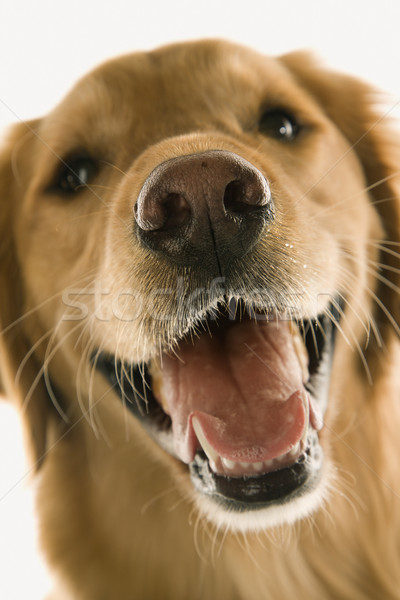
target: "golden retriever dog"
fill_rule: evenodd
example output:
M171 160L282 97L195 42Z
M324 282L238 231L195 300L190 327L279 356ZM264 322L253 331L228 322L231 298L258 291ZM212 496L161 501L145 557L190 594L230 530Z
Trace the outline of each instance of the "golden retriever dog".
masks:
M271 59L225 41L195 41L118 58L90 73L47 117L13 128L1 157L1 389L19 408L35 473L41 543L58 587L54 597L91 600L325 600L398 599L400 595L400 401L399 350L400 198L398 189L399 147L372 88L352 78L328 72L304 52Z

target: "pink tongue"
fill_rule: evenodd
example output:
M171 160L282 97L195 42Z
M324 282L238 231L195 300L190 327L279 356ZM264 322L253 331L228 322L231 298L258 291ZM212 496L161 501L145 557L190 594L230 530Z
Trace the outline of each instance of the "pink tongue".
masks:
M190 463L200 445L194 432L192 420L196 417L209 444L220 456L233 461L254 462L268 460L287 453L301 439L306 423L306 411L302 399L303 388L301 368L294 350L288 323L245 321L231 326L214 337L204 334L193 343L181 344L178 350L178 358L164 355L162 361L162 394L165 406L172 419L172 428L176 452L183 462Z

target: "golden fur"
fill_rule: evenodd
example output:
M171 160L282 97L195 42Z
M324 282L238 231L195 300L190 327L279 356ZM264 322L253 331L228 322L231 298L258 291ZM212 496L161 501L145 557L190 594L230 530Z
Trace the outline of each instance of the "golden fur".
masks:
M60 105L45 118L14 127L1 156L0 265L1 387L20 409L30 455L37 472L37 503L42 547L64 593L72 599L177 600L396 599L400 597L400 462L399 289L400 199L398 186L399 144L375 107L376 97L369 87L349 77L327 72L302 52L271 59L223 41L173 45L148 54L135 54L107 63L82 80ZM298 302L305 315L312 312L312 297L340 292L347 300L336 341L327 415L320 437L326 458L326 489L318 507L298 522L240 532L210 520L196 498L185 467L158 446L123 406L103 377L90 367L90 354L100 348L134 361L146 361L171 334L162 318L153 323L145 308L136 319L117 319L112 303L120 290L135 289L145 300L154 288L173 280L175 267L160 269L157 260L128 233L133 205L146 178L160 164L172 158L216 149L234 152L256 166L270 181L277 212L273 235L259 241L259 257L277 256L284 268L274 277L275 290L307 290ZM257 113L263 104L291 109L307 123L307 130L294 146L269 139L256 130ZM94 181L75 198L59 195L53 185L64 160L83 150L98 157L102 166ZM116 311L123 317L135 308L133 297L127 295ZM165 295L157 308L162 316L168 309ZM282 246L287 239L293 246L292 260Z

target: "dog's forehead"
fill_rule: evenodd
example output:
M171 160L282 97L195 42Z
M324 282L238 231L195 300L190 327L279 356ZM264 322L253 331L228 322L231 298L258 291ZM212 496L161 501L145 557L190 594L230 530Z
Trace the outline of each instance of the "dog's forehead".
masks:
M187 88L199 85L222 88L228 79L234 80L235 84L246 83L255 83L269 75L273 77L274 71L281 74L284 70L277 60L271 57L264 56L246 47L223 41L205 41L175 44L159 48L150 52L135 53L109 61L94 72L95 75L106 77L117 69L125 70L126 75L144 83L149 82L156 86L158 82L170 84L169 88L175 84L184 83Z
M227 104L231 105L237 103L238 107L243 107L247 104L257 103L267 92L273 95L289 81L293 84L290 73L277 59L261 55L250 49L226 42L218 41L204 41L171 45L149 52L139 52L117 58L103 64L81 80L62 104L63 109L73 104L88 105L99 104L99 99L110 104L112 109L118 108L122 110L128 105L133 108L165 107L172 104L186 112L191 107L208 106L215 110L221 103L221 110L227 111Z
M291 73L278 59L262 55L247 48L223 41L200 41L170 45L150 52L140 52L113 59L103 64L81 80L61 103L45 120L42 131L48 142L58 147L60 138L65 148L67 130L71 137L71 145L85 145L83 137L101 145L101 138L106 137L121 140L129 134L132 140L142 137L146 142L193 130L216 129L235 130L235 123L251 129L264 103L269 102L273 105L290 104L290 95L295 105L299 104L302 92L297 86Z

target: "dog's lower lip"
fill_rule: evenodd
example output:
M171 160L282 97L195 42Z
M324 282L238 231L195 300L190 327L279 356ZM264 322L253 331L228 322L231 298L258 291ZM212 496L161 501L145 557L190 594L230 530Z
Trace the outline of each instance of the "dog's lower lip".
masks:
M231 511L240 512L264 508L275 503L282 503L296 496L301 488L311 479L318 480L319 472L310 474L310 447L293 464L286 467L266 474L262 474L252 477L247 476L241 478L216 475L209 466L209 462L203 453L199 452L190 466L190 471L195 488L201 493L211 498L222 507ZM319 446L319 457L313 457L314 463L317 459L322 460Z
M203 458L202 469L194 468L198 461L198 451L190 462L190 470L194 485L198 490L208 494L210 489L210 478L216 477L218 482L217 502L221 503L221 490L229 491L232 485L220 485L224 477L229 480L236 479L243 483L236 485L235 499L230 499L229 503L237 503L238 509L242 510L249 500L245 491L241 500L238 496L240 490L244 490L252 479L251 488L259 488L255 496L259 499L254 506L278 501L280 484L271 491L268 481L268 476L279 471L285 471L283 476L286 482L282 489L282 496L280 500L301 491L305 481L309 483L310 478L316 480L316 472L310 472L309 465L313 463L313 469L319 471L322 463L322 453L317 440L311 447L309 437L303 435L301 452L294 454L292 463L288 461L271 469L261 467L261 471L257 474L257 466L250 465L243 473L230 474L227 469L215 474L207 458ZM172 438L170 417L153 395L150 378L146 367L136 368L130 365L120 363L113 358L97 352L93 360L96 367L116 389L122 399L126 400L126 405L139 419L152 437L169 453L178 458ZM330 362L331 348L327 341L333 341L331 322L324 323L324 327L330 330L323 333L323 341L318 348L314 348L315 354L320 356L309 356L311 375L305 386L311 396L310 402L325 409L327 388L326 377L320 378L319 366ZM313 436L322 425L320 411L314 410ZM198 478L204 479L204 459L208 464L205 488ZM293 488L288 480L291 472L296 483ZM313 446L318 446L318 460L315 459ZM316 335L313 331L313 340L312 345L316 345ZM123 373L131 373L131 378L124 377ZM297 464L303 464L293 471L290 470ZM261 487L270 490L263 495ZM304 336L307 325L303 321ZM274 475L272 479L282 481ZM324 368L320 371L329 371L329 368ZM310 451L313 456L307 460ZM252 461L256 464L263 461ZM116 376L119 371L122 376ZM299 468L302 474L298 476ZM304 454L307 449L308 455Z

